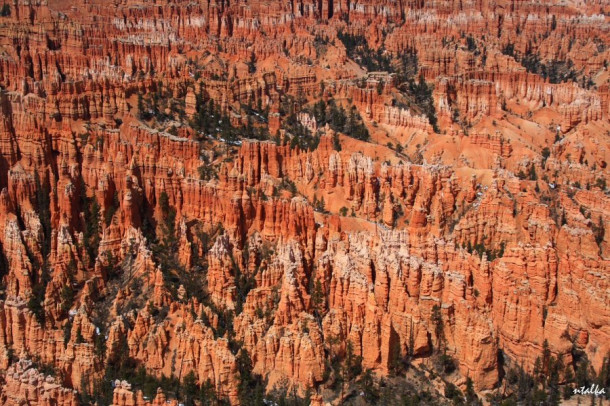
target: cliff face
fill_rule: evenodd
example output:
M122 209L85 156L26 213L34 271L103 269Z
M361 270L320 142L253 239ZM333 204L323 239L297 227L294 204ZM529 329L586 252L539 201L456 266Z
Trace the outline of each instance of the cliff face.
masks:
M21 360L16 362L7 369L5 375L5 379L2 396L2 403L7 405L26 403L33 404L48 405L53 404L71 406L79 404L76 391L61 386L54 377L48 376L37 371L30 361Z
M453 358L456 369L442 378L464 388L469 377L478 393L507 387L505 376L511 366L539 374L539 359L550 354L564 362L561 384L587 359L594 371L601 371L610 348L609 243L610 203L606 183L610 158L607 7L602 4L542 4L495 2L193 2L17 1L6 5L0 18L0 334L1 404L64 405L88 404L103 391L113 405L160 405L189 398L188 382L234 404L244 404L244 380L260 374L267 389L283 386L314 390L313 405L327 400L339 381L336 364L355 356L378 377L393 374L404 359L426 370L442 356Z

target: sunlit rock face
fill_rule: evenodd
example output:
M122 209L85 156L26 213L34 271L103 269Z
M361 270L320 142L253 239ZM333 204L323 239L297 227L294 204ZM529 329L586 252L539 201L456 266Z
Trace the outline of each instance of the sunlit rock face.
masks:
M549 355L564 362L559 381L566 385L586 357L593 371L600 372L610 349L609 198L607 184L610 157L608 9L602 2L526 3L504 2L282 1L16 1L0 9L0 405L62 405L101 404L149 406L189 401L189 381L233 405L246 404L244 377L259 376L266 391L284 385L302 396L309 388L313 405L336 400L350 384L335 384L339 366L352 356L377 379L393 374L405 358L420 371L431 369L442 354L451 358L455 369L441 378L465 390L468 377L477 393L511 393L505 376L511 367L538 374L537 363ZM431 388L440 381L426 372Z

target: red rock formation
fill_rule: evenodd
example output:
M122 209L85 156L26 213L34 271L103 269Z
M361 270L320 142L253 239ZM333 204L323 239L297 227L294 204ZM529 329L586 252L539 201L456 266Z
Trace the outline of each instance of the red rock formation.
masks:
M49 405L53 404L71 406L79 405L76 391L60 386L55 378L43 374L37 371L30 361L20 360L7 369L5 374L0 397L2 403L7 405L18 404L25 402L32 405Z
M495 389L508 368L519 365L531 373L544 347L573 367L573 348L583 352L598 372L610 350L608 264L610 205L607 194L609 112L607 7L600 3L419 2L363 1L228 2L38 1L11 2L0 17L0 367L0 404L78 404L79 394L109 379L108 360L122 359L156 378L193 376L232 404L243 404L244 349L254 372L267 378L267 390L285 384L298 390L315 389L314 404L326 402L334 377L328 363L351 352L380 377L395 369L398 356L425 363L443 353L456 359L457 373L442 378L462 386L471 377L477 391ZM138 385L116 376L113 405L177 405L176 393L162 390L147 400ZM319 117L312 104L331 99L350 110L353 105L371 136L367 143L350 137L354 122L339 124L341 117ZM417 54L417 66L406 80L400 65L405 54ZM270 141L246 140L238 130L263 139L268 129ZM342 42L348 32L368 47ZM46 365L56 369L54 379L37 372ZM366 65L396 72L367 72ZM210 99L216 109L199 114Z

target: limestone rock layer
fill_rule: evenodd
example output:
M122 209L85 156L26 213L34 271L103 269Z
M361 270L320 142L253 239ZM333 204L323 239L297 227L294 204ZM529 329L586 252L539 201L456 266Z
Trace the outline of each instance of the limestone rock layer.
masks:
M252 376L261 376L268 392L283 384L303 395L309 388L313 405L337 400L334 364L354 355L377 379L396 374L397 361L407 359L427 374L441 354L454 362L456 368L441 379L465 389L470 379L477 394L506 394L508 369L518 367L531 374L539 373L539 361L550 354L564 363L559 382L567 385L584 358L594 373L605 370L610 347L610 197L607 182L610 157L609 8L604 2L410 1L190 1L14 0L0 8L0 405L93 405L93 394L106 392L105 401L116 406L178 404L190 395L166 389L167 381L186 389L188 381L233 405L243 404L244 359L248 359ZM121 374L128 369L135 377L131 381Z

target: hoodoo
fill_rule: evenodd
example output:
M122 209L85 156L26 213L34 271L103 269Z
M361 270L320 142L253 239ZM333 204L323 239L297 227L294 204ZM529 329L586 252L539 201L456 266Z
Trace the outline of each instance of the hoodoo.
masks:
M606 404L610 395L610 221L609 169L610 155L610 4L603 1L438 1L120 0L5 0L0 6L0 405L125 406L281 405L544 404Z

